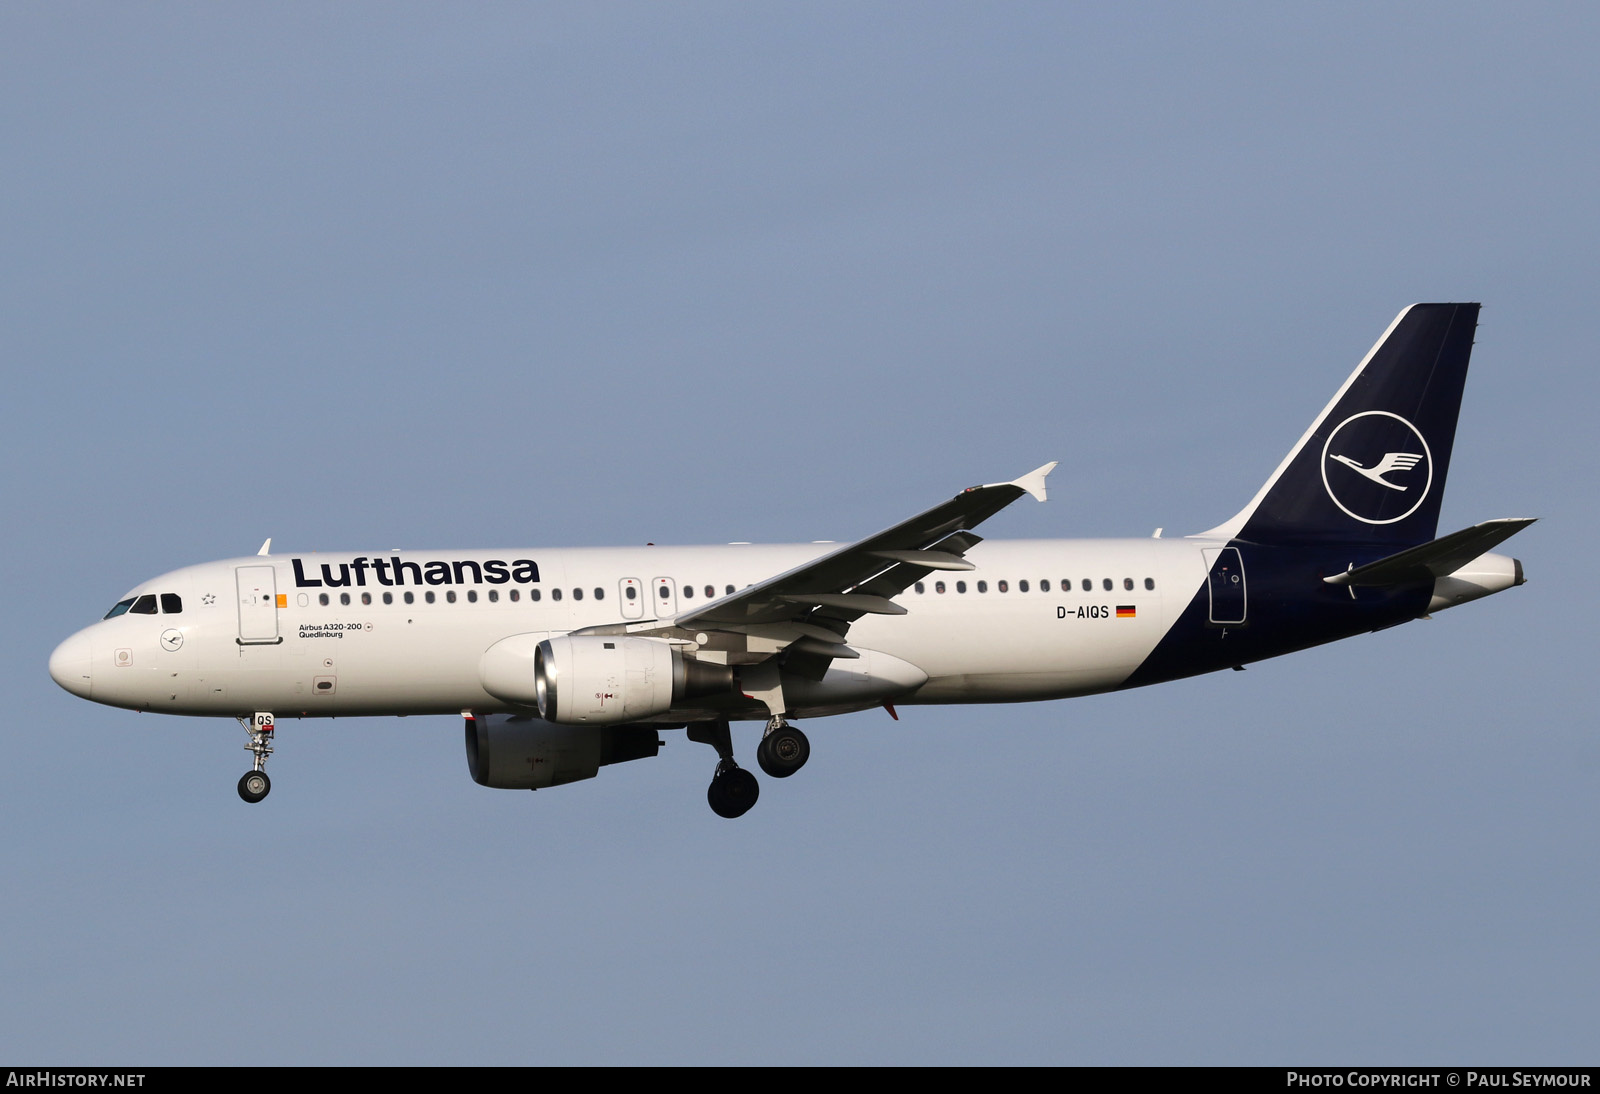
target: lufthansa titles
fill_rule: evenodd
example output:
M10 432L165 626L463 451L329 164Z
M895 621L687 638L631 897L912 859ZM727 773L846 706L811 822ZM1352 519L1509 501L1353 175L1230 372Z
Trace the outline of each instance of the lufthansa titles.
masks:
M540 582L539 569L535 561L524 559L508 562L496 559L413 562L394 558L360 556L347 563L320 563L320 577L308 576L302 558L292 558L296 587L367 587L369 573L378 586L476 584L530 584Z

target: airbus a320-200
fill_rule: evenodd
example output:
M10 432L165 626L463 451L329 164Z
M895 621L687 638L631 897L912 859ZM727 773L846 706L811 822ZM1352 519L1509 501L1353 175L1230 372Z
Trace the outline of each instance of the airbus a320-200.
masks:
M972 530L1026 494L1044 501L1050 463L1011 482L978 486L847 547L822 544L569 549L395 551L360 554L269 554L190 566L141 583L118 600L105 617L61 642L48 668L66 691L100 703L140 711L238 718L255 761L237 787L245 802L260 802L271 788L265 769L280 718L460 714L470 776L488 788L539 789L594 777L602 766L656 755L666 731L680 728L718 753L707 799L717 815L739 817L757 801L759 781L735 762L729 723L749 719L765 724L755 757L767 776L785 779L806 764L811 743L793 721L881 707L1051 700L1131 688L1224 669L1399 624L1524 583L1521 563L1491 550L1532 521L1496 519L1438 537L1437 522L1479 310L1478 304L1415 304L1400 314L1249 503L1235 517L1205 532L1176 538L986 541Z

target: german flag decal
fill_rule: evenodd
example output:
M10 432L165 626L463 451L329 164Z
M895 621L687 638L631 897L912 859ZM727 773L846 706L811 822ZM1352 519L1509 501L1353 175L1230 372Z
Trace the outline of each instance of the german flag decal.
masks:
M1129 619L1136 618L1136 607L1132 605L1118 605L1116 608L1116 617L1119 619Z

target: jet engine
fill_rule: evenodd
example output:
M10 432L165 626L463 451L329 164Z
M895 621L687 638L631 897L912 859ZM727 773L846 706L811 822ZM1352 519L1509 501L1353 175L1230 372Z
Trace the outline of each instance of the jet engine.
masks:
M552 725L527 716L477 715L465 719L465 742L469 772L476 783L493 788L534 790L595 777L600 766L656 755L662 744L654 727L581 727Z
M729 666L705 663L684 656L680 649L656 639L583 635L554 638L540 642L535 656L534 679L538 710L546 720L562 724L601 725L635 721L667 712L677 701L733 691L734 675Z
M508 637L486 651L480 663L480 679L486 691L507 702L536 707L546 721L568 725L609 725L644 720L664 713L679 701L734 691L734 672L729 666L696 661L668 642L657 639L616 635L570 635L552 638L538 633Z

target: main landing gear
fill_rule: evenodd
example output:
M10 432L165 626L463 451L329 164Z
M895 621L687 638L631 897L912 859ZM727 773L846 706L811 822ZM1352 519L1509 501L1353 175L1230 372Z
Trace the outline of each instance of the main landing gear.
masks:
M238 719L249 735L250 741L243 747L254 754L253 768L239 779L237 788L240 796L247 803L256 803L264 799L271 790L271 782L264 769L266 760L273 750L274 718L270 712L257 712L252 721L242 717Z
M689 740L710 745L717 750L719 760L707 793L708 804L717 815L729 819L741 816L753 806L759 795L759 784L753 775L738 766L733 757L729 724L725 719L712 722L689 725L687 732Z
M757 761L763 772L775 778L785 778L797 772L808 761L810 750L808 739L800 730L775 717L769 723L765 734L757 749Z
M719 762L707 793L708 804L717 815L731 819L741 816L754 805L759 795L759 782L750 772L740 767L730 758Z
M690 725L687 729L689 740L710 745L718 751L719 760L707 793L708 804L718 816L731 819L741 816L754 805L759 795L759 783L750 772L738 766L733 757L729 725L726 720ZM774 778L784 778L799 770L809 757L809 742L802 732L775 716L768 724L767 730L757 751L757 760L763 771Z

